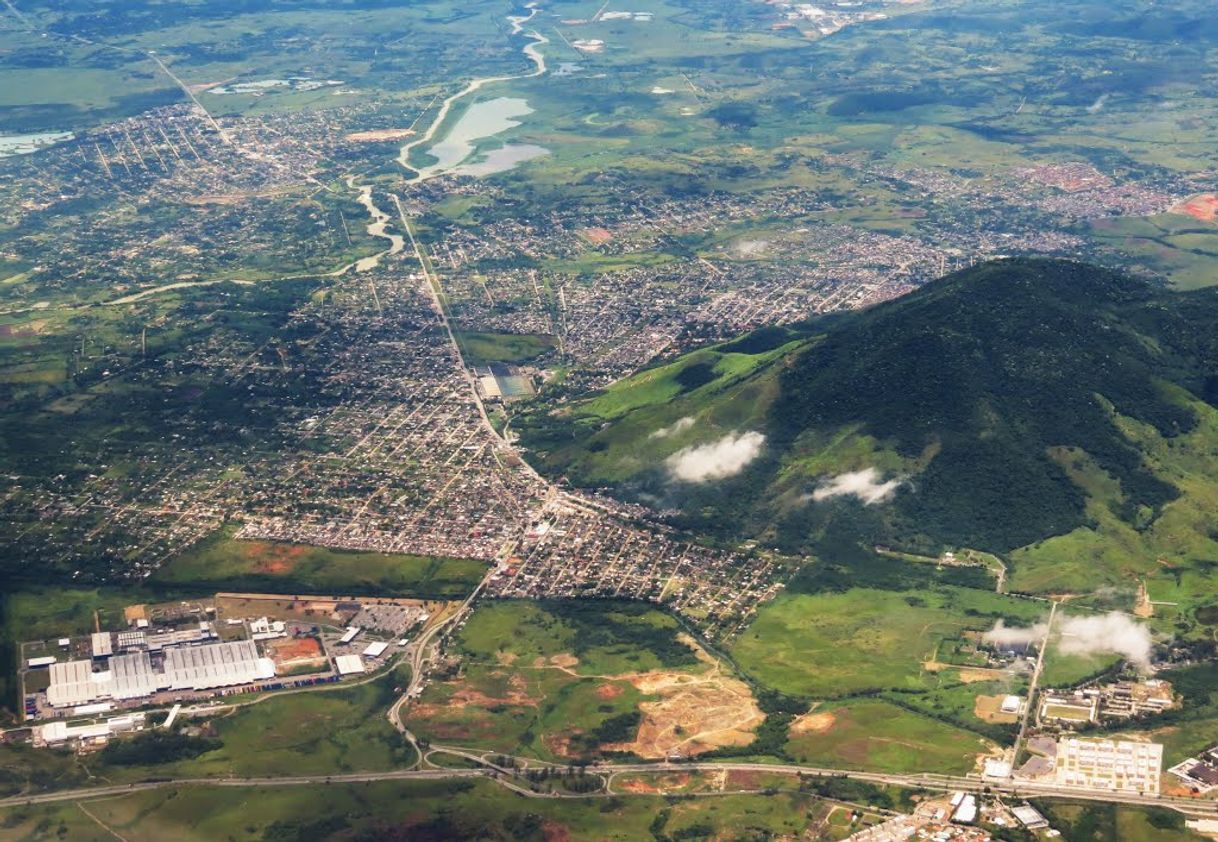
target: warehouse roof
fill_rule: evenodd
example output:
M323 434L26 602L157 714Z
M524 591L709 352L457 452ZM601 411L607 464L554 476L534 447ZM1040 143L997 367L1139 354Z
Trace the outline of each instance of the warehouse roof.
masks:
M356 655L340 655L335 660L336 667L340 675L362 674L365 670L364 664L360 656Z
M93 673L90 661L74 661L50 665L50 684L47 690L47 702L54 707L80 706L102 699L133 699L151 695L162 689L201 690L245 684L275 676L274 665L270 659L259 657L256 645L252 640L167 650L162 671L155 670L148 652L138 652L110 657L108 671Z

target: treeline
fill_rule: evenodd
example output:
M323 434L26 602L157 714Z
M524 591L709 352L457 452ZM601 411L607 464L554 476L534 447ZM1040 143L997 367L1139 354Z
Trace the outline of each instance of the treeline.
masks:
M1169 808L1120 806L1108 803L1062 801L1043 799L1037 799L1030 802L1068 842L1125 842L1126 827L1120 820L1119 811L1123 809L1142 812L1150 826L1157 830L1185 834L1185 815Z
M593 649L608 648L618 651L642 650L650 652L666 667L690 666L698 662L696 656L689 646L677 639L680 628L676 622L650 604L601 600L572 600L568 601L542 601L540 606L574 631L573 640L573 654L578 657Z
M99 755L106 764L118 766L137 766L161 764L191 759L220 748L223 744L219 739L186 735L180 732L159 729L142 732L130 738L111 740Z

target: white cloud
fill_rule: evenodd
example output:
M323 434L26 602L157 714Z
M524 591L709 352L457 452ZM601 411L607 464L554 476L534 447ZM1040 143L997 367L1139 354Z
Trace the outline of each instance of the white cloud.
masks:
M1103 616L1069 617L1062 623L1059 650L1064 654L1116 654L1122 656L1126 661L1144 671L1150 671L1150 660L1153 643L1149 629L1144 625L1119 612L1113 612Z
M684 482L698 483L725 478L739 473L762 452L765 439L763 434L752 431L741 433L730 433L714 442L686 447L668 457L665 463L673 478Z
M1058 636L1057 648L1060 653L1069 655L1116 654L1146 673L1150 670L1153 641L1148 627L1119 612L1112 612L1103 616L1064 617L1055 626ZM1047 631L1045 622L1026 628L1007 628L1000 619L991 630L983 635L983 641L996 645L1025 644L1040 644Z
M898 477L882 482L880 471L873 467L836 476L821 482L811 495L812 500L818 502L838 497L853 496L868 506L884 502L890 499L905 481L904 477Z
M672 424L663 428L657 430L650 434L649 438L653 439L660 438L665 438L684 431L694 426L695 420L693 416L686 416L679 419Z
M1030 627L1006 627L1004 621L1000 619L995 624L993 628L982 636L983 642L999 647L1006 646L1040 644L1047 631L1047 623L1039 623Z

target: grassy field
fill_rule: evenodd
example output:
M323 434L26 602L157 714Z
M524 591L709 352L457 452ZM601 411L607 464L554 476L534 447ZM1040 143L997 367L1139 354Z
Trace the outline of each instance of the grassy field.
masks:
M1038 800L1034 804L1068 842L1171 842L1188 842L1207 838L1186 829L1183 815L1173 811L1155 808L1140 809L1119 805L1106 804L1102 805L1081 803Z
M1015 725L1004 723L988 723L977 716L977 700L979 696L1001 697L1010 694L1023 695L1026 691L1026 676L1002 675L991 681L975 681L956 683L945 683L940 687L924 693L886 693L882 698L900 706L922 712L937 720L950 723L959 728L970 730L995 741L1006 744L1014 739Z
M523 363L532 360L553 349L556 341L550 336L531 334L506 334L467 332L460 332L457 336L467 363L477 365L495 362L514 363Z
M844 593L784 594L762 608L756 620L732 645L732 654L740 667L764 684L791 695L824 697L851 695L865 691L891 689L924 690L939 686L945 673L926 672L923 664L933 658L940 641L958 635L963 629L988 629L998 617L1025 622L1037 618L1044 608L1038 604L971 589L951 588L913 593L856 588ZM841 658L843 649L853 653L850 659Z
M227 529L207 538L173 560L155 576L155 584L204 586L218 590L242 590L260 592L302 592L306 593L414 596L446 599L467 595L486 572L486 565L480 561L339 550L278 542L236 540L232 537L235 530Z
M1090 232L1097 240L1134 256L1170 276L1182 291L1214 285L1215 261L1218 256L1218 228L1201 223L1189 216L1165 214L1146 218L1099 220L1090 223Z
M1115 656L1107 654L1065 654L1060 651L1056 641L1050 643L1045 658L1045 665L1042 676L1042 687L1068 687L1100 673L1116 664L1119 659Z
M275 842L292 839L325 840L376 839L380 840L509 839L519 842L550 842L554 840L640 840L662 834L664 838L794 838L832 813L836 804L808 794L786 793L771 797L756 795L723 795L678 801L643 795L577 800L526 800L489 781L438 781L237 789L178 788L131 795L89 803L87 807L97 823L74 805L19 808L0 812L0 837L15 840L113 840L116 835L133 842L173 839L183 842ZM842 826L841 838L859 827Z
M209 730L224 746L190 761L154 769L169 774L217 776L273 774L292 769L303 774L390 770L413 762L413 753L385 718L385 712L396 698L394 688L405 684L408 673L402 670L357 686L333 690L273 696L230 715L213 719Z
M807 719L814 726L804 731L796 719L786 750L801 763L825 767L876 770L894 773L931 772L949 774L963 774L973 771L977 754L987 751L993 744L974 733L955 727L884 701L855 701L840 705L832 704L819 707Z

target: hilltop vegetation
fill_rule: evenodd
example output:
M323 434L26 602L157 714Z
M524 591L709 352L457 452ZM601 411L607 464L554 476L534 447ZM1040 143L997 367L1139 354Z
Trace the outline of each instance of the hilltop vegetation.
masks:
M785 550L882 567L870 549L879 543L932 553L962 545L1015 556L1033 589L1060 585L1048 571L1082 545L1092 564L1069 584L1083 586L1148 572L1155 553L1186 569L1218 553L1210 532L1193 529L1214 501L1218 470L1204 455L1212 446L1218 383L1218 344L1212 332L1218 299L1213 293L1171 293L1139 280L1090 266L1062 261L1014 260L986 264L949 276L892 303L710 348L659 365L552 413L537 407L518 424L539 464L582 485L611 486L619 493L679 511L678 523L729 539L758 537ZM713 482L678 482L671 469L674 456L745 431L764 434L765 447L737 473ZM1106 548L1116 549L1114 571L1101 565Z

